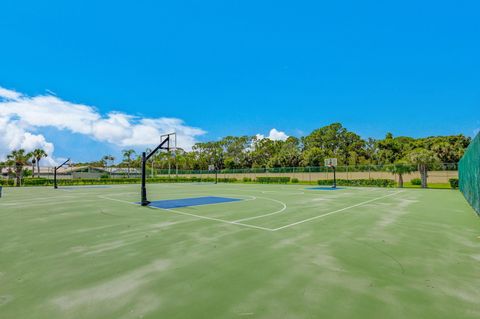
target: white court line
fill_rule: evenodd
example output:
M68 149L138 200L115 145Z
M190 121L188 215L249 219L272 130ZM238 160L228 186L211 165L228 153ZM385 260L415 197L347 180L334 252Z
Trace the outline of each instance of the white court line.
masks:
M215 195L230 196L235 196L248 197L246 198L241 198L241 201L235 201L234 204L235 202L248 201L255 200L258 198L252 195L230 194L220 193L222 194L217 194ZM115 196L133 194L138 194L138 192L125 192L121 193L114 193L108 195L110 196ZM191 195L202 195L205 193L210 193L210 191L198 191ZM163 193L160 195L179 195L179 193ZM100 197L103 195L96 195ZM171 199L166 199L169 200ZM220 204L222 203L217 203Z
M129 204L137 206L139 205L137 204L136 203L124 200L117 199L111 198L105 196L99 195L97 195L98 198L105 199L107 200L120 202Z
M18 205L18 203L0 203L0 206L14 206Z
M274 212L256 216L249 217L232 221L230 222L235 223L240 223L244 221L252 220L269 216L281 213L286 210L287 206L285 203L275 199L257 196L250 195L228 194L226 194L222 193L217 195L230 196L234 196L251 197L246 199L242 199L242 201L247 201L255 200L258 198L264 199L279 203L283 206L281 209ZM170 194L162 194L165 195L175 195L178 193L172 193ZM120 193L123 194L128 194L126 193ZM100 194L99 197L101 197ZM117 195L119 194L114 194ZM153 207L156 208L158 207Z
M270 200L281 204L282 206L283 204L283 208L277 211L270 213L262 215L254 216L237 220L233 221L234 222L241 222L245 221L252 220L269 216L281 213L286 210L287 206L286 204L280 201L274 199L262 197L256 197L259 198Z
M137 194L140 192L114 192L116 193L107 194L110 196L120 196L133 194ZM102 195L98 195L97 193L98 198L99 197L104 196Z
M44 197L39 197L35 198L29 197L29 199L21 199L9 197L9 200L15 200L17 204L18 203L39 202L37 201L51 201L54 199L71 198L75 198L75 196L69 195L61 195L63 196L48 197L42 196Z
M48 197L36 198L24 200L17 200L13 203L0 203L0 206L20 206L36 205L36 204L40 205L51 204L54 200L56 201L59 199L69 199L74 200L74 198L76 197L67 195L68 196L61 196L49 198Z
M194 217L201 219L209 220L229 224L240 226L267 231L273 231L272 229L258 226L241 223L233 221L230 221L204 216L188 213L170 209L165 209L156 207L152 207L148 206L150 208L163 210L178 214ZM109 200L116 201L133 205L137 206L140 204L136 204L136 203L123 200L110 198L104 196L98 195L98 197L104 199ZM239 195L242 196L244 195Z
M400 191L393 193L376 198L359 203L351 206L340 209L334 211L306 219L286 225L274 229L271 231L276 231L280 230L294 226L320 218L337 213L353 208L367 204L381 199L399 194L404 192L406 191Z
M229 221L216 218L209 217L188 213L174 210L170 209L164 209L156 207L150 207L153 208L160 209L184 215L195 217L202 219L210 220L230 224L246 227L251 228L258 229L266 231L273 231L273 229L247 224L242 223L234 221Z
M248 201L252 201L257 199L257 197L252 195L230 194L227 194L221 193L223 194L218 194L216 195L229 196L246 197L248 198L243 198L242 197L240 201L228 202L229 203L239 203ZM131 192L127 193L120 193L110 194L110 196L119 195L132 194L136 194L139 192ZM201 195L204 193L210 193L207 191L201 191L194 194L197 195ZM162 193L162 195L178 195L178 193ZM102 195L96 195L99 197L106 199L111 199L102 197ZM213 204L206 204L209 205L224 204L222 203L217 203ZM262 198L264 197L260 197L258 198ZM274 201L276 200L270 199Z
M406 191L399 191L392 193L386 195L365 201L357 204L333 211L306 219L286 225L273 229L264 227L241 223L237 221L229 221L221 219L203 216L169 209L164 209L156 207L149 207L153 208L167 211L183 215L214 221L251 228L258 229L271 232L276 231L295 226L299 224L305 223L316 219L324 217L347 210L353 208L357 207L385 198L399 194ZM96 195L100 198L108 200L116 201L133 205L138 206L136 203L118 199L109 198L101 195Z
M55 198L48 202L34 202L20 203L16 203L13 205L8 205L14 208L22 209L34 206L39 206L52 205L52 203L57 204L63 204L76 203L80 201L78 199L74 199L58 200ZM90 199L82 199L81 202L93 202L96 200ZM2 204L5 205L7 204Z
M306 193L304 192L288 192L288 193L284 191L280 190L281 191L262 191L260 192L265 194L272 193L281 193L283 195L303 195Z

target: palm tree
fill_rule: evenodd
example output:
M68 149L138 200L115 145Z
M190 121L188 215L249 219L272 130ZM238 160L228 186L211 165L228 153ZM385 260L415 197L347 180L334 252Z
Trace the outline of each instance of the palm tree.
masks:
M108 156L103 156L99 162L100 166L101 165L105 170L107 166L107 160Z
M37 170L37 177L40 178L40 160L43 158L48 156L48 154L42 149L36 149L32 152L33 158L34 156L34 161L31 162L35 162L36 160ZM34 176L34 174L31 175Z
M413 169L412 165L403 160L396 162L394 165L387 168L393 175L398 175L398 186L399 188L403 188L404 181L403 180L403 175L406 174L410 174L413 170Z
M107 169L109 160L111 165L112 166L115 159L116 158L111 155L107 155L103 156L103 157L101 161L102 161L103 164L104 162L104 168L106 172L110 174L110 171L109 173Z
M21 183L23 168L24 166L29 164L29 160L32 156L31 153L26 153L24 149L18 149L20 150L15 150L10 153L12 154L7 155L7 162L10 166L14 166L15 173L16 179L16 186L19 187Z
M113 165L113 163L115 159L116 158L111 155L105 155L104 157L103 155L101 162L103 163L104 167L108 167L108 163L110 160L111 164L110 162L111 165L109 166Z
M124 159L127 163L127 177L130 178L130 171L132 159L131 157L136 154L135 150L131 149L127 149L129 150L122 150L122 152Z
M35 170L36 160L34 156L33 155L32 153L32 158L31 162L32 168L32 176L34 179L35 175Z
M427 188L428 168L433 164L439 162L438 158L434 152L426 149L418 148L410 152L407 157L409 161L413 164L417 165L418 169L420 173L421 177L422 188Z
M3 170L4 168L7 169L7 172L8 173L8 168L7 162L0 162L0 178L4 177L3 176ZM8 178L8 174L7 173L7 179Z

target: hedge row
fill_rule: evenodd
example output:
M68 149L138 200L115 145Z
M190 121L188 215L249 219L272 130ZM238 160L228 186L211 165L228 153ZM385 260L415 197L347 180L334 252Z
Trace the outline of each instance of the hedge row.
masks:
M14 186L14 180L12 179L0 179L0 186Z
M412 185L416 185L417 186L422 185L422 182L420 178L414 178L410 180L410 182Z
M359 179L353 180L337 179L337 182L336 180L338 186L363 186L386 187L394 187L395 185L395 181L388 179ZM318 180L318 185L331 185L333 184L333 180Z
M100 185L123 184L139 184L142 180L139 178L118 178L114 179L58 179L56 183L60 186L89 185ZM147 183L165 183L186 182L184 183L193 182L215 182L214 178L183 177L174 178L162 177L155 178L147 178ZM37 178L24 178L22 181L22 186L53 186L53 179ZM0 186L14 186L14 179L0 179ZM237 178L218 178L218 182L225 183L232 183L237 182Z
M459 186L459 179L457 178L452 178L448 180L450 181L449 182L452 189L457 189Z
M257 177L256 180L256 182L261 183L273 183L278 184L276 183L282 184L286 184L290 182L290 177Z
M58 185L78 185L101 184L137 184L141 183L141 178L119 178L115 179L78 179L62 180L58 180ZM178 183L201 182L213 182L216 180L213 178L183 177L174 177L170 178L166 177L158 177L154 178L147 178L147 183ZM238 180L234 178L219 178L217 182L228 183L232 183Z
M139 178L119 178L115 179L57 179L58 186L91 185L133 184L139 184L142 180ZM364 186L387 187L395 187L395 181L388 179L365 179L351 180L337 179L337 185L342 186ZM183 177L182 176L169 178L165 177L148 178L146 183L169 183L208 182L213 182L216 180L212 177L205 178L193 177ZM249 178L244 178L242 182L249 182L253 181L264 184L277 184L298 183L298 180L287 177L257 177L255 181ZM24 186L52 186L54 180L42 178L24 178L22 184ZM0 186L14 186L14 180L12 179L8 180L0 179ZM237 178L218 178L218 182L223 183L233 183L237 182ZM333 180L319 180L318 185L333 185Z

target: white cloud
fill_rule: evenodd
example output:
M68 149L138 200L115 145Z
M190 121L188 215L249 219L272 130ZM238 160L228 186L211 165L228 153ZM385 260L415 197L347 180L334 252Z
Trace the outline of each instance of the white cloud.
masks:
M22 148L28 151L31 151L37 148L40 148L45 150L47 154L53 154L54 150L54 145L46 140L44 136L40 134L33 134L25 130L18 122L18 120L13 120L0 116L0 160L4 160L8 153L13 150ZM44 160L44 163L51 165L55 163L52 157L49 157Z
M269 134L266 138L270 139L271 140L280 140L285 141L289 136L284 132L276 130L278 129L272 128L269 133ZM264 135L260 134L256 134L257 140L264 139L265 137Z
M174 118L143 118L119 112L111 112L105 115L101 114L92 106L68 102L55 96L45 95L30 97L17 92L0 87L0 159L4 158L7 153L16 148L24 148L28 151L40 147L45 149L49 154L53 154L54 145L46 140L43 135L34 133L38 128L52 127L62 130L85 135L95 140L108 143L122 147L129 147L153 145L159 142L159 135L176 131L180 147L190 149L196 141L196 137L206 133L201 129L188 126L180 119Z
M284 133L286 132L279 131L274 128L270 131L268 138L272 140L280 140L285 141L289 136Z
M20 98L21 94L15 91L6 89L1 87L0 88L0 98L8 99L13 100Z
M256 134L256 138L257 140L261 140L265 138L265 136L261 134Z

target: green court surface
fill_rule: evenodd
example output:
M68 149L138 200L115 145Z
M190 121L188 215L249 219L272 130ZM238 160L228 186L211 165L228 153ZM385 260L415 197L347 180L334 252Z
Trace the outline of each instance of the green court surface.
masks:
M149 200L173 199L212 196L243 199L239 201L166 210L135 205L139 198L139 185L114 186L110 188L6 188L0 201L0 319L50 318L363 318L480 318L480 220L458 191L440 190L350 188L334 191L310 190L299 185L191 184L148 184Z

